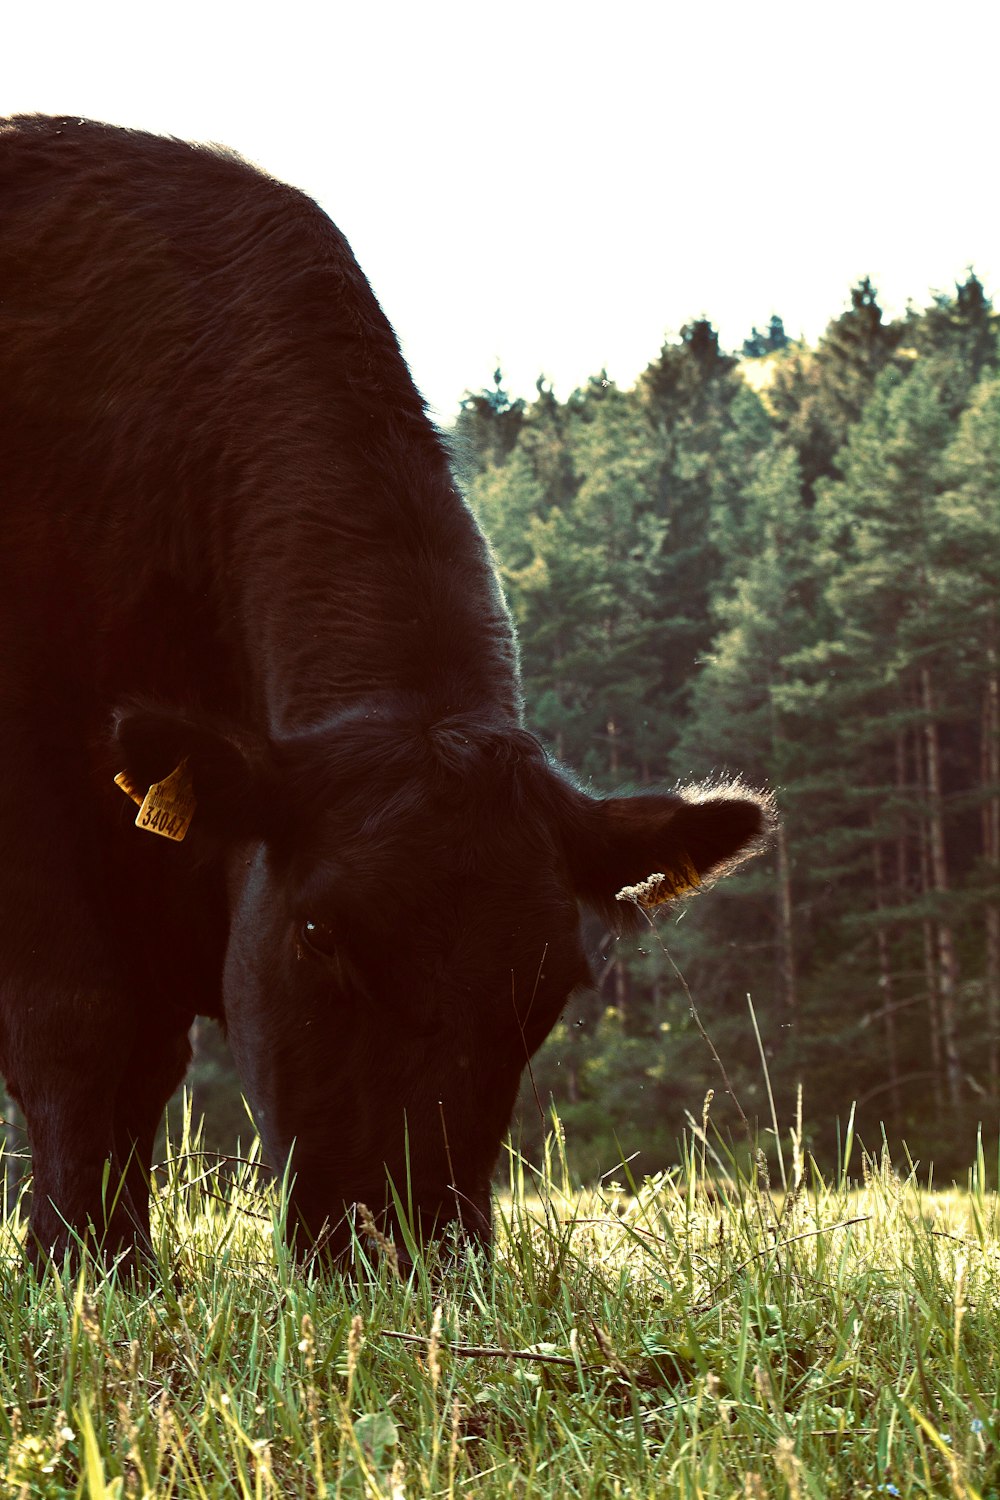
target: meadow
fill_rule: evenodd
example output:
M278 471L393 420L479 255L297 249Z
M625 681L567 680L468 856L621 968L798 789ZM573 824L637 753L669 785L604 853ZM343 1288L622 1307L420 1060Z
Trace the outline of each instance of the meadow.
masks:
M997 1202L980 1145L963 1190L935 1191L916 1168L903 1175L846 1136L838 1180L822 1181L791 1130L784 1143L769 1135L769 1156L722 1148L706 1111L684 1145L678 1170L640 1184L627 1174L582 1193L569 1179L557 1120L543 1162L531 1167L514 1153L496 1207L495 1259L428 1254L405 1277L361 1229L351 1279L293 1264L280 1241L281 1193L257 1168L255 1147L243 1161L206 1156L189 1128L181 1129L155 1179L156 1272L143 1284L66 1268L36 1277L20 1261L20 1205L8 1205L0 1296L0 1493L20 1497L385 1497L639 1497L988 1496L1000 1494L997 1272L1000 1250Z

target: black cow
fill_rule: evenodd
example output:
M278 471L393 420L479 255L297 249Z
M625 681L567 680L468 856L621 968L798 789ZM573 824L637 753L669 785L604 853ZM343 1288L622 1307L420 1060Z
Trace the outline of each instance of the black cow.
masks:
M128 1257L149 1237L147 1181L157 1121L189 1062L188 1029L196 1013L221 1019L272 1161L291 1159L295 1224L343 1250L351 1204L387 1205L387 1174L412 1204L423 1233L454 1220L488 1243L490 1178L524 1065L589 972L578 932L578 902L612 913L618 888L659 872L665 894L729 868L761 842L768 807L747 793L595 798L576 788L522 727L516 644L487 547L460 495L392 333L344 238L312 201L226 152L73 119L21 118L0 125L0 465L3 575L0 590L0 1064L28 1122L35 1171L31 1219L35 1259L89 1234Z

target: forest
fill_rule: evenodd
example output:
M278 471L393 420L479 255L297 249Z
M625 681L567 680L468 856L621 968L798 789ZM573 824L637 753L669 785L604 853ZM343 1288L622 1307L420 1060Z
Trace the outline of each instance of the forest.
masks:
M555 1101L577 1170L591 1179L637 1149L636 1172L659 1170L677 1159L679 1136L712 1088L711 1122L728 1131L736 1117L728 1089L765 1130L771 1121L768 1079L781 1128L794 1121L800 1083L806 1144L827 1167L835 1163L853 1104L864 1144L948 1167L969 1157L978 1121L995 1133L1000 1092L1000 320L975 273L898 320L887 319L867 278L813 348L788 340L777 315L736 354L724 352L709 320L697 319L666 344L630 390L599 376L561 403L541 379L533 402L509 399L499 370L491 387L464 399L453 438L470 500L493 544L520 635L529 723L568 766L595 788L733 777L774 790L782 821L771 856L665 917L638 942L593 930L600 988L570 1008L526 1079L519 1124L527 1154L540 1150L548 1102Z

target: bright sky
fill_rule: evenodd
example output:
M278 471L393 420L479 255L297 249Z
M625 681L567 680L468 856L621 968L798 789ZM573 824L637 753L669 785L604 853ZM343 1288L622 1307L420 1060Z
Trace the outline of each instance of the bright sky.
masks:
M343 229L400 336L417 382L441 417L449 421L465 388L487 384L498 359L513 393L529 395L543 371L562 397L602 367L627 385L685 321L706 313L731 348L778 311L790 333L814 338L847 301L850 284L869 272L891 312L954 285L970 264L1000 301L1000 212L996 167L1000 62L1000 5L994 0L608 0L266 0L46 0L0 0L0 112L68 112L229 145L317 198Z

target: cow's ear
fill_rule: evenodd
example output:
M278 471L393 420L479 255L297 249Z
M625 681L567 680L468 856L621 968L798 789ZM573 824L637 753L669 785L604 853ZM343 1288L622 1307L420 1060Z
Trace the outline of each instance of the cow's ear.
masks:
M227 838L265 837L275 810L266 746L253 743L234 724L147 704L132 704L119 708L114 715L112 730L120 769L139 796L184 765L196 800L191 827Z
M651 907L679 897L726 874L764 846L775 819L769 800L737 786L709 790L698 788L687 794L656 794L595 798L572 790L568 815L563 816L563 842L578 898L610 919L615 926L629 925L641 906ZM620 901L618 894L631 888L631 894Z

